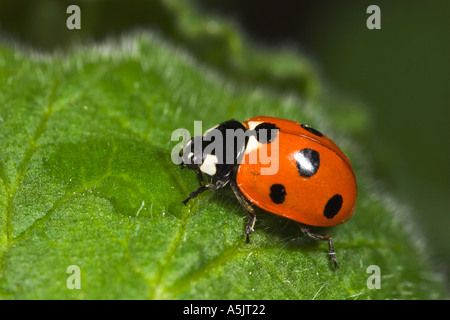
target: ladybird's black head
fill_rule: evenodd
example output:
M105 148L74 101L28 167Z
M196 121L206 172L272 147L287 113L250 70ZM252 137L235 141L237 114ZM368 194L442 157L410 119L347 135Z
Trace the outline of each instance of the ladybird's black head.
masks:
M187 168L191 170L198 171L200 167L203 162L202 155L203 151L202 144L202 136L192 137L180 151L179 155L181 159L181 163L180 164L182 168Z
M239 122L235 120L228 120L211 129L207 130L203 136L198 136L191 138L180 152L181 162L181 166L192 170L201 172L215 178L222 178L230 176L234 168L238 163L245 150L245 146L248 140L245 134L245 127Z

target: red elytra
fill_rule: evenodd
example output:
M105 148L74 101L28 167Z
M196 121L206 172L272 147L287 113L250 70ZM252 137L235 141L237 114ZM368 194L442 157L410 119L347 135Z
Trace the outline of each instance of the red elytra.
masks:
M253 204L267 211L310 226L333 226L341 224L351 217L355 209L357 194L356 180L349 160L336 144L323 134L309 127L293 121L263 116L249 119L242 124L247 128L251 130L261 123L268 123L275 124L279 131L274 140L269 143L260 143L254 138L248 142L243 161L239 166L236 179L237 185L245 197ZM267 155L272 157L276 154L274 144L278 144L278 171L274 174L262 174L264 170L268 171L273 163L262 164L257 155ZM278 186L278 190L271 190L271 186ZM256 158L256 163L250 162Z

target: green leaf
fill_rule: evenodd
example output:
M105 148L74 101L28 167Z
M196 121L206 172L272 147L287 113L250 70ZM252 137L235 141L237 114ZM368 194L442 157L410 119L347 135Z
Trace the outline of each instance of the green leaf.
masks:
M294 94L283 94L268 87L238 86L152 34L140 33L94 47L79 48L66 55L43 55L28 53L6 46L0 48L0 192L0 297L10 299L300 299L378 299L445 298L444 289L426 256L426 247L412 230L409 212L385 194L377 191L365 165L363 153L353 138L346 137L341 123L364 121L357 117L349 120L330 113L321 101ZM294 222L260 211L251 244L246 244L243 232L248 217L229 189L202 194L185 207L181 202L197 185L195 174L172 163L170 154L177 141L171 141L171 133L179 127L193 132L193 120L203 120L203 130L230 118L242 120L258 115L276 116L308 123L332 137L352 159L359 185L359 198L355 216L342 226L319 231L333 235L340 269L335 272L327 258L327 244L305 239ZM375 264L381 269L381 289L369 289L367 267ZM81 289L67 288L68 266L80 266Z

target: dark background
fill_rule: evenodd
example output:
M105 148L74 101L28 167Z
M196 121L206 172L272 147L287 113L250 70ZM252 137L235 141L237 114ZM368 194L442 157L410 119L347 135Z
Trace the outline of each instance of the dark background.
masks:
M447 236L450 224L450 104L450 38L450 1L443 0L423 1L399 1L330 0L322 1L198 0L194 2L207 14L214 14L234 20L252 41L274 47L289 45L307 55L319 69L324 80L337 91L361 102L368 107L372 125L364 142L369 157L374 160L375 176L384 182L384 187L414 209L418 222L426 234L437 267L447 273L450 262L450 242ZM151 27L176 43L190 48L175 27L177 17L158 1L120 0L78 1L39 0L34 1L0 0L0 29L4 36L43 51L64 50L74 43L97 40L139 27ZM68 16L65 11L69 4L77 4L81 7L82 30L69 32L64 25ZM377 4L381 10L381 30L366 29L367 6Z

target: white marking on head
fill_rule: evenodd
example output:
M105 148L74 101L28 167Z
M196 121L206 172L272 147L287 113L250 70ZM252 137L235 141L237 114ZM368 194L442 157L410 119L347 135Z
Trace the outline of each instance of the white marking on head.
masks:
M256 126L262 123L263 122L251 121L247 123L249 127L249 130L254 130Z
M204 160L202 166L201 164L200 169L202 172L211 176L214 176L216 173L216 164L218 163L218 159L217 156L209 154L208 154Z

